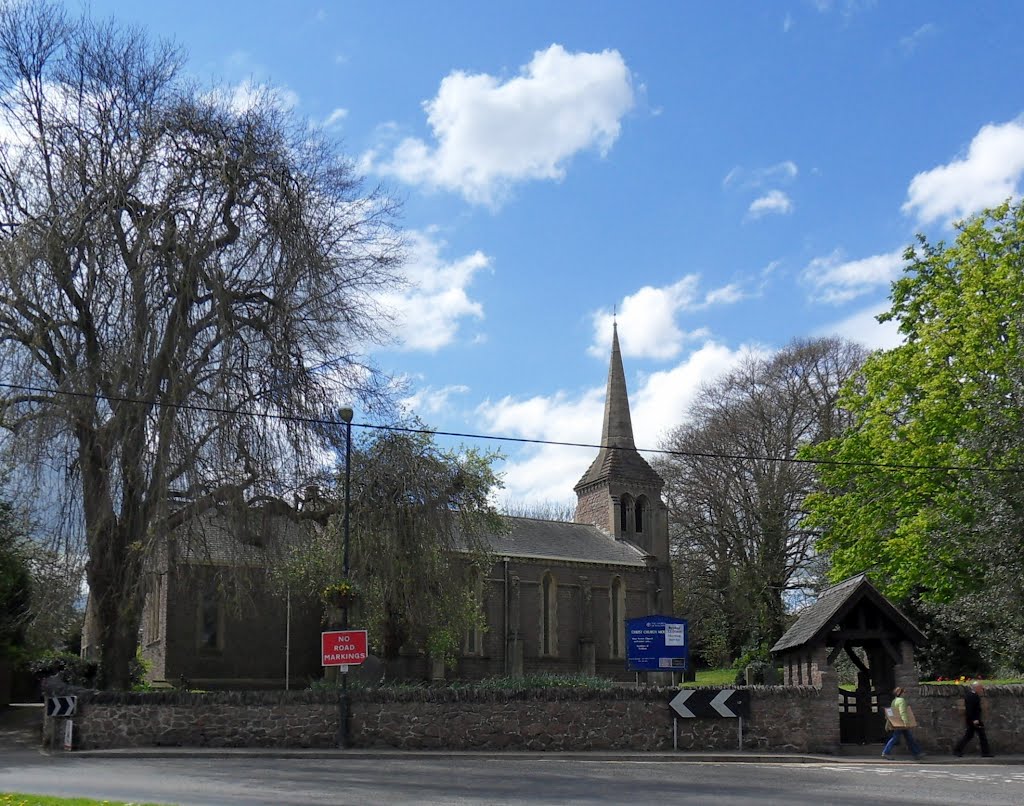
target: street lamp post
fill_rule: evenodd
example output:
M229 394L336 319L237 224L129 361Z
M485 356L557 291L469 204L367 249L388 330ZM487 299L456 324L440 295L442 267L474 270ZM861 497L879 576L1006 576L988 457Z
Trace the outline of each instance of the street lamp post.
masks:
M353 408L345 407L339 410L340 419L345 423L345 494L343 524L343 577L347 580L349 573L350 506L351 458L351 425L353 417ZM348 748L350 741L350 706L347 670L342 670L342 677L339 702L339 730L338 745L340 749ZM342 631L349 628L348 612L349 606L347 601L342 608Z

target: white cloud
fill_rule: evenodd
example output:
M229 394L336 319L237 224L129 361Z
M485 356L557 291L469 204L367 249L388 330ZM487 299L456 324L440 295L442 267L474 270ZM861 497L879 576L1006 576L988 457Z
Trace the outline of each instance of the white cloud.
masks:
M793 206L792 202L787 194L779 190L773 190L751 202L748 211L750 217L756 219L768 214L788 214L792 212Z
M835 304L843 303L875 290L880 286L887 286L900 275L904 265L903 248L891 252L851 261L844 261L842 251L836 250L828 256L816 258L809 263L803 273L803 280L813 288L812 296L815 300Z
M720 288L711 290L705 296L705 305L709 306L719 304L732 304L744 299L746 295L738 284L732 283Z
M483 305L471 299L467 291L477 272L490 266L490 258L480 251L452 260L442 258L441 251L445 244L432 238L430 234L418 231L408 231L406 235L408 247L405 275L409 282L409 287L399 292L391 292L380 297L379 302L394 314L396 321L395 336L402 348L410 350L435 351L451 343L456 337L460 325L466 318L483 319Z
M902 207L903 213L916 215L919 222L926 224L941 219L963 218L1018 195L1018 184L1024 172L1024 117L1002 124L989 124L982 127L971 142L965 156L915 176L909 185L907 199Z
M901 38L899 42L900 47L906 56L910 56L921 42L937 33L938 29L936 25L930 22L922 25L915 29L912 33Z
M811 0L811 4L819 12L824 14L836 10L842 15L844 19L848 19L859 13L866 11L874 7L876 0Z
M792 29L794 22L792 15L788 11L783 19L782 28L783 32L788 33Z
M463 395L470 391L469 387L464 385L450 385L439 388L425 387L417 390L402 400L400 405L403 409L423 417L437 415L448 411L450 407L452 398L457 395Z
M686 343L706 338L709 332L703 327L685 333L679 326L676 319L681 312L701 310L716 305L732 304L746 298L740 284L734 283L708 291L702 295L699 290L700 278L698 274L689 274L673 284L663 287L645 286L623 299L613 312L603 308L592 314L594 339L587 353L598 358L607 356L611 341L613 320L618 322L620 345L624 357L666 360L678 355Z
M815 335L822 336L835 335L856 341L870 349L892 349L903 342L896 321L878 322L876 317L888 309L887 303L883 302L858 312L838 322L820 329Z
M520 74L505 81L490 75L454 71L443 79L436 96L423 104L435 142L431 145L416 137L401 140L387 160L379 163L372 152L368 161L380 173L394 176L407 183L456 191L473 203L496 204L514 183L531 179L562 179L565 174L565 163L577 152L593 148L604 156L619 136L623 116L634 106L634 94L629 70L619 52L610 49L597 53L570 53L557 43L536 53Z
M348 110L340 107L333 110L324 121L324 128L331 128L340 124L348 115Z
M213 98L228 105L234 112L241 114L263 103L269 103L283 110L291 110L299 105L299 97L297 93L286 87L260 83L251 79L246 79L240 83L222 88L215 89L211 94Z
M791 160L785 160L764 168L754 169L746 169L738 165L732 168L722 180L723 187L738 187L746 189L753 189L762 187L768 184L785 184L795 179L799 172L798 164Z
M672 285L659 288L645 286L623 299L614 316L620 325L619 334L623 356L662 359L671 359L679 353L684 343L692 334L685 334L679 327L676 320L678 312L697 307L699 276L691 273ZM598 358L607 355L611 340L613 313L603 309L593 313L594 340L588 352Z
M600 442L605 392L604 384L573 396L560 392L550 396L538 396L522 400L508 397L481 405L478 411L489 431L511 436L595 445ZM732 367L746 350L734 351L713 342L708 342L674 368L645 376L630 397L635 441L639 448L656 448L667 431L680 423L698 388ZM573 486L583 474L596 454L596 449L546 445L524 449L523 455L509 460L502 469L505 485L502 497L508 501L574 502ZM604 354L607 359L609 345L605 344Z

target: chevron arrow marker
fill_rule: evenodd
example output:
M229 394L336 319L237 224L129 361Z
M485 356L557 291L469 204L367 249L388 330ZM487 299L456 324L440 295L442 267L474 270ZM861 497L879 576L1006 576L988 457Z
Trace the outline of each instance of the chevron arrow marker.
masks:
M670 705L681 717L692 718L696 716L685 704L687 700L694 692L693 690L682 690L670 701Z
M737 715L724 704L735 691L726 689L718 693L710 702L711 707L723 717L731 718Z

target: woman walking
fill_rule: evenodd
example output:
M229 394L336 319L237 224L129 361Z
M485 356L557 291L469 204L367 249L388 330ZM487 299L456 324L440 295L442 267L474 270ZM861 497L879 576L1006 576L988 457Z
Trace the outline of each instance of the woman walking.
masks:
M902 736L906 741L908 748L916 760L925 755L914 738L911 729L916 726L916 720L911 709L904 696L905 691L903 687L896 687L893 691L894 698L891 703L891 707L886 709L886 727L894 731L882 751L882 759L893 760L892 751L899 743Z

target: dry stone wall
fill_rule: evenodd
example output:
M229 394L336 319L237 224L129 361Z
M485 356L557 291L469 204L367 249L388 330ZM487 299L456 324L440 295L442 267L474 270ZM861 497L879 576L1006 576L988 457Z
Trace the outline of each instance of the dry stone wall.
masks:
M673 714L668 704L675 689L618 689L584 694L569 690L476 693L440 688L396 692L387 690L354 691L351 707L351 745L362 748L566 751L665 751L673 748ZM330 748L336 746L339 711L336 694L325 692L239 692L123 694L79 691L79 705L75 723L75 745L77 749L153 746ZM751 687L751 716L743 722L743 749L761 751L831 753L839 751L836 691L804 687ZM930 752L947 752L962 731L961 691L954 687L921 687L909 693L920 725L915 734ZM1024 686L991 688L986 698L989 734L995 753L1024 752ZM681 719L676 720L676 740L680 750L735 750L738 746L738 725L736 719Z

